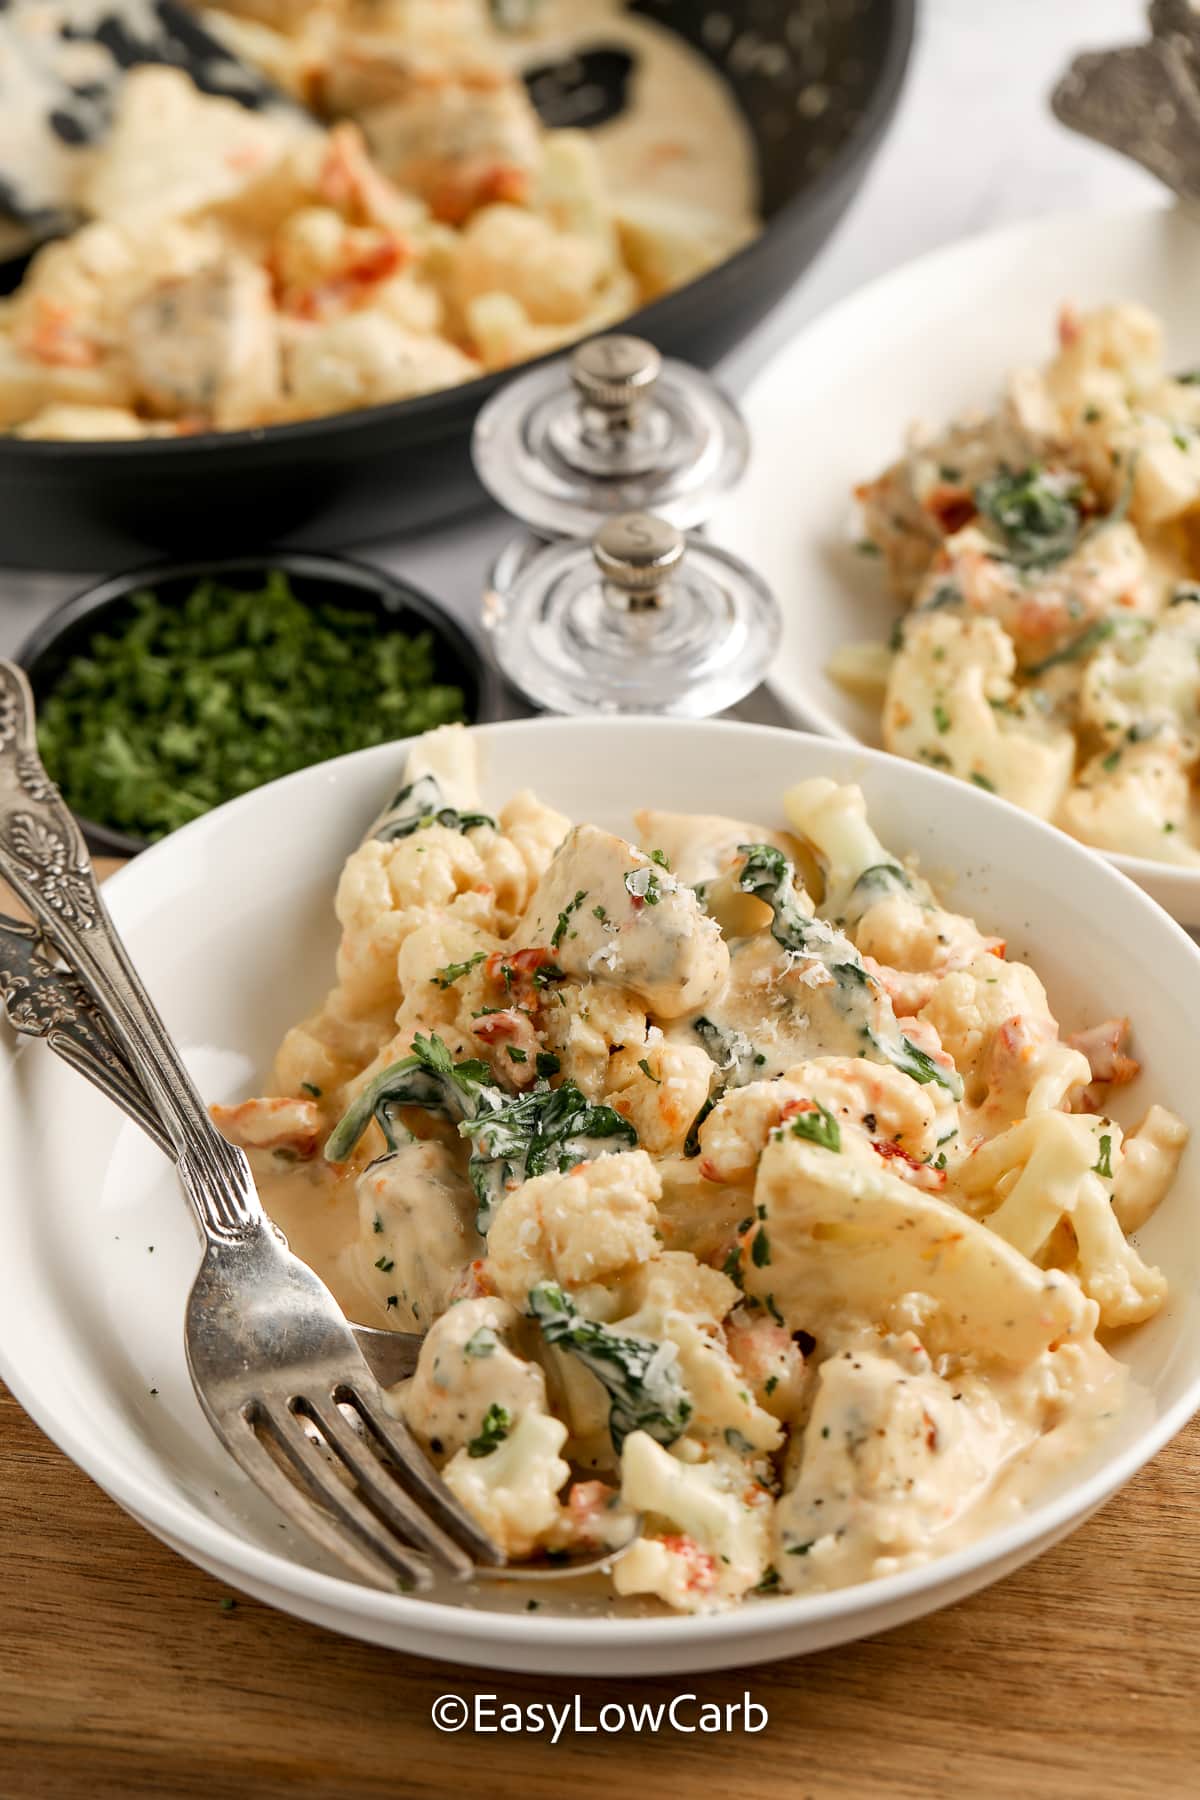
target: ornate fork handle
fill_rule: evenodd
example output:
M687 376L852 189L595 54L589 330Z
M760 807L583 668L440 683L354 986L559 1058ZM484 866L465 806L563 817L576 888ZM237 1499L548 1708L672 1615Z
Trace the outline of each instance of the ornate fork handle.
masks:
M55 953L36 925L0 915L0 1002L12 1027L22 1034L45 1041L51 1049L125 1111L167 1155L173 1155L172 1147L130 1066L114 1044L102 1014L81 981L55 961Z
M33 698L22 672L0 659L0 871L54 943L59 944L104 1017L113 1040L148 1092L175 1152L181 1178L206 1235L216 1243L247 1237L265 1220L245 1157L217 1133L175 1048L107 915L80 831L42 765L36 747Z

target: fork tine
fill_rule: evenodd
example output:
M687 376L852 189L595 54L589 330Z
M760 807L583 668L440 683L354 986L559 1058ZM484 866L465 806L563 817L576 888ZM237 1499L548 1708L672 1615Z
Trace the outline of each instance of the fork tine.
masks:
M347 1537L357 1540L358 1546L392 1571L392 1585L398 1577L403 1584L418 1591L430 1588L432 1577L428 1566L399 1543L395 1535L329 1467L321 1451L304 1432L302 1420L286 1404L277 1406L255 1401L255 1417L250 1426L252 1433L256 1424L269 1429L276 1445L285 1455L312 1498L299 1521L308 1528L308 1514L319 1504L342 1529L328 1532L335 1553L344 1557ZM375 1585L390 1585L375 1575ZM290 1485L281 1471L283 1485Z
M304 1417L311 1418L328 1444L342 1460L367 1502L406 1540L444 1565L455 1578L463 1581L475 1573L473 1557L420 1508L398 1479L391 1461L385 1464L378 1453L379 1446L372 1433L354 1431L335 1403L318 1405L307 1396L293 1408ZM355 1409L356 1420L362 1415Z
M395 1592L395 1573L363 1552L290 1478L272 1452L258 1437L254 1424L242 1414L217 1426L222 1442L247 1475L295 1525L316 1542L318 1546L369 1585Z
M366 1428L386 1452L400 1477L426 1514L467 1552L475 1563L502 1566L507 1558L465 1509L427 1459L406 1425L385 1410L380 1390L373 1382L370 1401L364 1397L365 1384L345 1384L334 1389L334 1400L352 1404Z

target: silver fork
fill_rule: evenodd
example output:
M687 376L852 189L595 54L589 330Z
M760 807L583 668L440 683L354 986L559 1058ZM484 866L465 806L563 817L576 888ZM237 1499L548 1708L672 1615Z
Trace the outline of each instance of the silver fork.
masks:
M79 829L41 765L36 746L32 697L22 672L0 659L0 870L97 1002L118 1050L143 1087L173 1148L179 1178L199 1224L205 1252L186 1307L185 1348L194 1388L213 1429L243 1469L289 1518L363 1581L379 1587L428 1588L434 1564L460 1579L505 1560L437 1475L406 1428L392 1416L340 1310L319 1277L288 1250L261 1207L246 1156L217 1133L106 912Z
M44 1041L57 1055L123 1110L169 1159L175 1160L175 1148L161 1125L144 1088L111 1037L102 1013L78 977L59 963L58 954L36 925L0 913L0 1003L14 1031ZM422 1339L419 1334L375 1328L348 1321L356 1342L380 1385L388 1387L415 1373Z

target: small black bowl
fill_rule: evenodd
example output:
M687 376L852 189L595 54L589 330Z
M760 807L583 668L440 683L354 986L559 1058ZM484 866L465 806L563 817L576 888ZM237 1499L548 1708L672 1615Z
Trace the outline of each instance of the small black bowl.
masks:
M436 679L462 687L466 720L475 724L490 716L495 706L492 676L485 658L462 627L439 603L387 571L345 558L270 549L255 556L148 565L110 577L64 602L31 633L16 655L39 703L51 693L71 658L85 651L94 634L117 623L134 593L151 588L160 598L183 600L200 580L214 578L250 587L262 583L272 569L286 574L297 599L310 603L331 602L377 610L384 626L412 632L428 629L433 639ZM100 822L80 817L79 823L93 853L129 858L147 847L144 840Z

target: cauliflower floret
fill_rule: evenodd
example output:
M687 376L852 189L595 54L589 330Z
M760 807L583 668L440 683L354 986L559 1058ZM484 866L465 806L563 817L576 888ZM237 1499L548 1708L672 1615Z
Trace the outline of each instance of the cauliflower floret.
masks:
M1081 1052L1062 1043L1041 981L1029 966L984 954L966 968L943 975L921 1015L934 1026L964 1081L966 1104L978 1110L971 1127L988 1133L1024 1115L1062 1106L1071 1089L1091 1082L1090 1064Z
M340 1007L355 1014L394 1009L399 999L397 961L401 946L413 930L437 914L490 932L498 922L482 855L467 834L435 824L389 843L370 838L347 861L340 876L334 908L343 931L337 959Z
M860 787L816 777L796 785L785 796L784 805L790 819L816 847L826 887L819 913L852 932L858 949L906 973L926 973L968 963L980 951L995 947L999 940L986 938L971 919L941 909L928 883L886 851L867 818L865 798Z
M453 303L463 310L479 298L499 292L516 301L534 325L568 325L585 318L599 297L614 262L610 248L595 237L559 231L545 219L519 207L495 204L475 213L454 246L449 292Z
M755 1401L725 1343L721 1323L738 1299L736 1287L726 1275L699 1263L685 1252L668 1252L641 1267L628 1285L626 1297L633 1310L616 1322L618 1331L675 1345L684 1386L693 1405L687 1435L750 1457L776 1450L783 1439L777 1421Z
M285 385L290 413L299 418L405 399L471 380L480 373L480 365L445 339L409 330L380 309L363 309L325 324L297 327L285 351Z
M1140 622L1110 635L1091 656L1082 675L1079 697L1079 720L1112 747L1151 738L1163 730L1174 733L1180 741L1180 757L1192 761L1200 752L1200 608L1195 599L1172 604L1159 626Z
M648 1026L644 1002L625 989L596 981L581 984L567 983L554 988L561 1003L546 1007L542 1023L546 1047L559 1056L563 1075L575 1081L588 1098L599 1101L605 1097L613 1054L629 1047L636 1048L638 1056L645 1055L648 1047Z
M644 1048L636 1045L617 1052L610 1058L606 1096L610 1104L633 1125L644 1148L656 1156L682 1149L689 1128L708 1097L713 1073L712 1060L701 1046L680 1045L657 1038Z
M558 1495L572 1473L560 1453L568 1435L566 1425L541 1411L529 1410L522 1413L493 1450L472 1457L470 1445L458 1451L443 1468L442 1477L456 1497L511 1560L522 1560L555 1536L562 1523L562 1510Z
M613 1567L613 1585L619 1594L653 1593L678 1610L696 1612L715 1610L736 1600L762 1579L769 1557L772 1504L769 1493L750 1478L740 1460L714 1457L702 1462L687 1462L663 1449L644 1432L634 1432L623 1447L621 1491L623 1506L646 1515L662 1535L645 1534Z
M1056 821L1082 841L1103 850L1141 856L1189 867L1200 866L1200 852L1193 837L1192 805L1188 771L1190 759L1180 738L1165 729L1152 738L1093 756L1080 772L1076 787L1064 798Z
M1137 1127L1125 1137L1120 1165L1116 1173L1112 1195L1113 1212L1125 1233L1137 1231L1153 1213L1173 1181L1190 1134L1188 1128L1177 1115L1155 1103Z
M511 798L500 811L499 821L505 836L517 848L525 867L529 887L523 904L527 905L532 889L543 876L553 857L571 829L571 821L564 815L543 803L528 789L523 789Z
M1146 1266L1123 1234L1112 1205L1113 1168L1121 1163L1121 1131L1113 1122L1089 1116L1049 1113L1019 1122L1001 1136L978 1148L957 1172L962 1190L984 1205L1002 1195L999 1205L987 1212L987 1226L1032 1260L1043 1254L1060 1220L1065 1218L1079 1250L1072 1269L1084 1290L1098 1304L1101 1323L1112 1328L1142 1322L1161 1307L1167 1284L1158 1270Z
M931 1350L979 1354L1020 1368L1061 1338L1088 1336L1095 1329L1096 1309L1070 1277L1055 1270L1042 1271L986 1227L942 1199L887 1173L861 1133L824 1134L824 1141L796 1135L795 1126L814 1117L808 1113L773 1135L762 1155L754 1194L761 1246L742 1262L745 1287L780 1313L791 1329L806 1329L819 1338L826 1323L847 1314L885 1323L891 1310L916 1293L927 1298L930 1310L922 1333Z
M524 1324L516 1310L501 1298L485 1297L460 1300L431 1325L422 1343L415 1375L397 1389L401 1412L412 1430L435 1457L448 1457L461 1450L475 1437L490 1406L497 1406L512 1419L547 1410L545 1377L539 1365L522 1354Z
M1029 709L1019 710L1014 683L1015 651L1011 640L999 624L990 619L962 619L941 612L910 620L890 674L884 716L884 741L889 750L972 780L1044 818L1055 814L1070 784L1075 761L1075 739L1070 731L1047 722Z
M524 1182L503 1200L489 1231L487 1270L498 1292L523 1309L533 1286L548 1280L568 1289L617 1284L658 1252L656 1203L662 1187L651 1158L641 1149L580 1164L567 1173L549 1173Z

